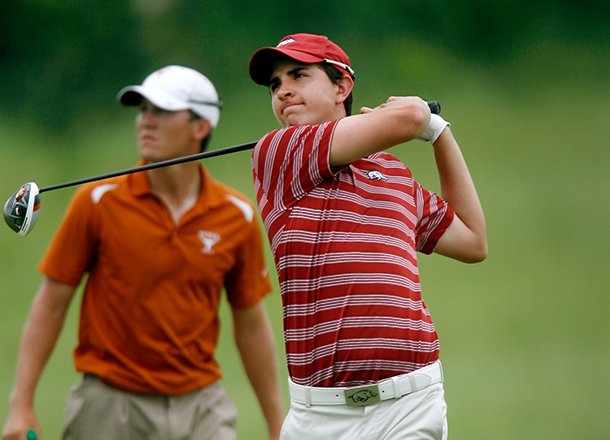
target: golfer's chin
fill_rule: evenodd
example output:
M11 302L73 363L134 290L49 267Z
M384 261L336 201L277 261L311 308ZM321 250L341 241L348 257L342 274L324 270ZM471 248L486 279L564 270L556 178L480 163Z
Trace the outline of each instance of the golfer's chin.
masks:
M154 149L143 147L139 147L140 159L148 163L154 163L169 159Z
M304 125L313 124L315 123L305 116L294 113L287 116L285 116L279 121L282 126L286 128L287 127L297 126Z

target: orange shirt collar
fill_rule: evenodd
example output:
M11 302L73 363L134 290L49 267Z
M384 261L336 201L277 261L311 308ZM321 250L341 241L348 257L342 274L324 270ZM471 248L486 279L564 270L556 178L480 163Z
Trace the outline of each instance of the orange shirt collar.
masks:
M205 211L211 207L216 206L222 203L222 193L218 187L218 183L212 178L204 167L200 164L199 169L201 178L200 181L200 192L197 205L195 209ZM128 175L129 185L135 197L142 197L150 195L154 197L146 172L139 172ZM140 161L137 166L145 165L146 161Z

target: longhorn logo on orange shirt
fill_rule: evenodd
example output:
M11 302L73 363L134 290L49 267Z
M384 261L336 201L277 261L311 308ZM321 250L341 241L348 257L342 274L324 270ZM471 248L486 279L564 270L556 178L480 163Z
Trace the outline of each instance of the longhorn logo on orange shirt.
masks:
M216 232L200 230L198 233L198 237L201 241L203 245L202 252L206 254L213 254L214 252L212 248L215 244L219 242L221 238L220 234L216 233Z

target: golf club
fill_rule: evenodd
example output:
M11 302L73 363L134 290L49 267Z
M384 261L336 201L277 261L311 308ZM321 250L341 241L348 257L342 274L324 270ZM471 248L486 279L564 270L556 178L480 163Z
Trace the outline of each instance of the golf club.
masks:
M255 148L256 142L242 144L167 160L113 172L39 188L35 182L29 182L22 185L5 203L3 213L5 221L9 227L20 235L26 236L31 230L36 222L40 207L40 193L59 189L128 174L164 167L201 159L247 150Z
M39 215L41 202L40 193L119 176L178 164L247 150L253 149L257 142L249 142L242 144L218 149L149 164L118 171L39 188L35 182L29 182L24 184L5 202L3 212L5 222L14 231L23 236L27 235L34 226ZM429 101L428 104L432 113L440 114L441 109L439 101Z

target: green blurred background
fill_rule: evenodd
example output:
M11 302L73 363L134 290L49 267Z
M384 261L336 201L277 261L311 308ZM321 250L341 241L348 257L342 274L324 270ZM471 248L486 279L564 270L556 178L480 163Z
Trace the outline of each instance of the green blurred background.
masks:
M462 0L361 2L295 1L284 3L175 0L87 1L20 0L0 4L0 194L7 198L24 182L35 181L42 186L129 167L137 161L133 130L134 109L120 108L113 99L122 86L139 83L150 71L167 64L182 64L204 71L217 86L225 106L211 149L254 140L276 126L265 89L252 84L247 76L247 63L254 49L275 43L284 35L301 31L327 34L350 54L357 76L354 106L374 106L392 95L416 95L439 100L468 161L487 216L490 254L484 264L466 265L436 256L420 258L424 295L441 337L451 439L610 439L610 330L609 317L610 209L607 201L610 188L610 6L608 2ZM19 237L3 225L0 234L0 422L6 419L19 339L33 297L41 279L35 267L59 223L74 188L44 194L39 222L29 237ZM65 396L77 377L71 361L79 304L76 298L60 340L38 388L36 406L47 439L60 438ZM239 439L265 439L264 422L233 345L226 301L221 309L224 324L218 356L226 374L223 383L240 410ZM253 198L248 152L204 161L212 174ZM420 141L391 149L410 166L417 179L434 190L438 188L431 148ZM287 407L280 299L277 291L266 300L276 335L284 398ZM274 266L267 247L269 266Z

